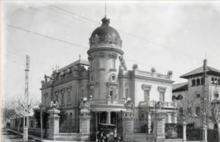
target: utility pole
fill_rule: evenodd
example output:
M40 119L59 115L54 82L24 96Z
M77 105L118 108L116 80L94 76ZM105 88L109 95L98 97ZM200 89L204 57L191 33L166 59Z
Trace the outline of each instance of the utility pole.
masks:
M29 110L28 106L29 107L28 103L29 99L28 92L28 78L29 68L30 62L30 58L27 54L26 58L26 62L25 75L25 93L26 105L23 106L25 106L24 109L24 114L23 119L24 117L23 122L23 141L26 142L28 141L28 114ZM26 124L25 121L25 117L26 119Z
M206 91L206 86L207 70L207 61L205 58L203 66L203 95L202 106L203 110L202 117L202 140L203 142L207 142L207 122L206 118L207 112L206 105L207 107L207 96L208 98Z

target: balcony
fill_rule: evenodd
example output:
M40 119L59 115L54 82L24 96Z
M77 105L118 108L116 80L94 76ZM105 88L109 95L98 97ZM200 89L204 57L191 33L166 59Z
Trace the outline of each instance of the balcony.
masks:
M106 100L93 100L92 99L91 104L96 105L124 105L124 100L119 100L111 99L107 99L109 100L104 101Z
M154 107L155 105L158 101L152 101L146 102L148 101L143 101L139 103L139 107L141 108ZM175 108L177 105L173 102L163 102L163 107L166 108Z

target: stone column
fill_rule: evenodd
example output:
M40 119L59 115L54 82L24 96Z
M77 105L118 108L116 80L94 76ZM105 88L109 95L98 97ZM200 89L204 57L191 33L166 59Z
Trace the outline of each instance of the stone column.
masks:
M164 142L165 140L165 128L164 123L165 121L165 117L163 112L155 112L154 117L154 131L156 142Z
M48 139L53 140L55 140L55 134L59 133L59 118L58 114L61 112L57 109L55 108L51 108L53 109L49 109L48 112L50 113L49 120L49 128L48 135Z
M167 113L168 117L167 115L168 119L167 123L172 123L171 113Z
M186 125L187 125L185 121L183 123L183 141L186 141Z
M133 138L133 133L134 125L134 121L133 112L125 112L124 115L124 129L123 127L124 131L123 134L124 132L124 140L132 140Z
M106 121L107 119L107 124L111 124L111 112L107 112L107 118Z
M148 133L151 133L151 116L148 112Z

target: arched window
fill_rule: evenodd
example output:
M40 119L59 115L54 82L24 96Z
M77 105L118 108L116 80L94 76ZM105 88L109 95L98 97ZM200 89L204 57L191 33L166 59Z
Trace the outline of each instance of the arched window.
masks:
M201 78L201 85L205 84L204 83L204 78Z
M193 78L192 82L192 86L195 86L195 80Z
M100 123L106 123L107 122L106 118L107 114L106 112L102 112L100 115Z
M72 111L70 114L70 117L72 117Z
M197 86L200 85L200 79L197 79L196 83L197 81Z

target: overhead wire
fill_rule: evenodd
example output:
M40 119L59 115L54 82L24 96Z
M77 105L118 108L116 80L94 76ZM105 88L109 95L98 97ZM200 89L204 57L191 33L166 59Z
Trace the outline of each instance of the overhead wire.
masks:
M55 40L69 44L79 47L85 48L88 49L88 48L83 46L68 42L58 39L45 35L39 33L33 32L30 31L25 29L10 25L7 24L7 26L9 26L23 31L36 34L37 35L41 36ZM64 10L58 7L48 4L46 4L52 7L68 13L71 14L72 14L81 18L85 19L94 23L100 24L100 23L85 17L79 15L75 13L67 11L68 10ZM162 47L166 48L165 46L161 45L158 44L145 39L139 37L129 33L122 31L124 33L130 36L132 36L141 40L148 41L146 42L157 44L158 46L162 46ZM149 65L142 63L141 64L149 66L153 66L151 65ZM175 51L174 49L171 50ZM160 52L163 53L165 52ZM119 31L121 31L120 29ZM194 56L193 58L195 58ZM135 62L137 62L136 60ZM140 63L139 61L138 63ZM165 70L167 70L166 68Z
M153 42L149 40L145 39L130 33L124 31L116 28L117 30L125 34L136 38L140 40L145 41L149 43L156 44L154 45L160 46L167 49L171 50L175 52L177 52L181 54L187 55L187 56L195 59L200 61L204 59L203 58L199 58L189 54L185 53L181 51L176 50L167 46L162 45L155 42ZM79 17L94 23L99 24L100 24L100 23L91 19L87 18L83 16L81 16L73 12L68 11L63 9L50 4L45 3L48 5L52 7L68 13L71 14L72 14Z

